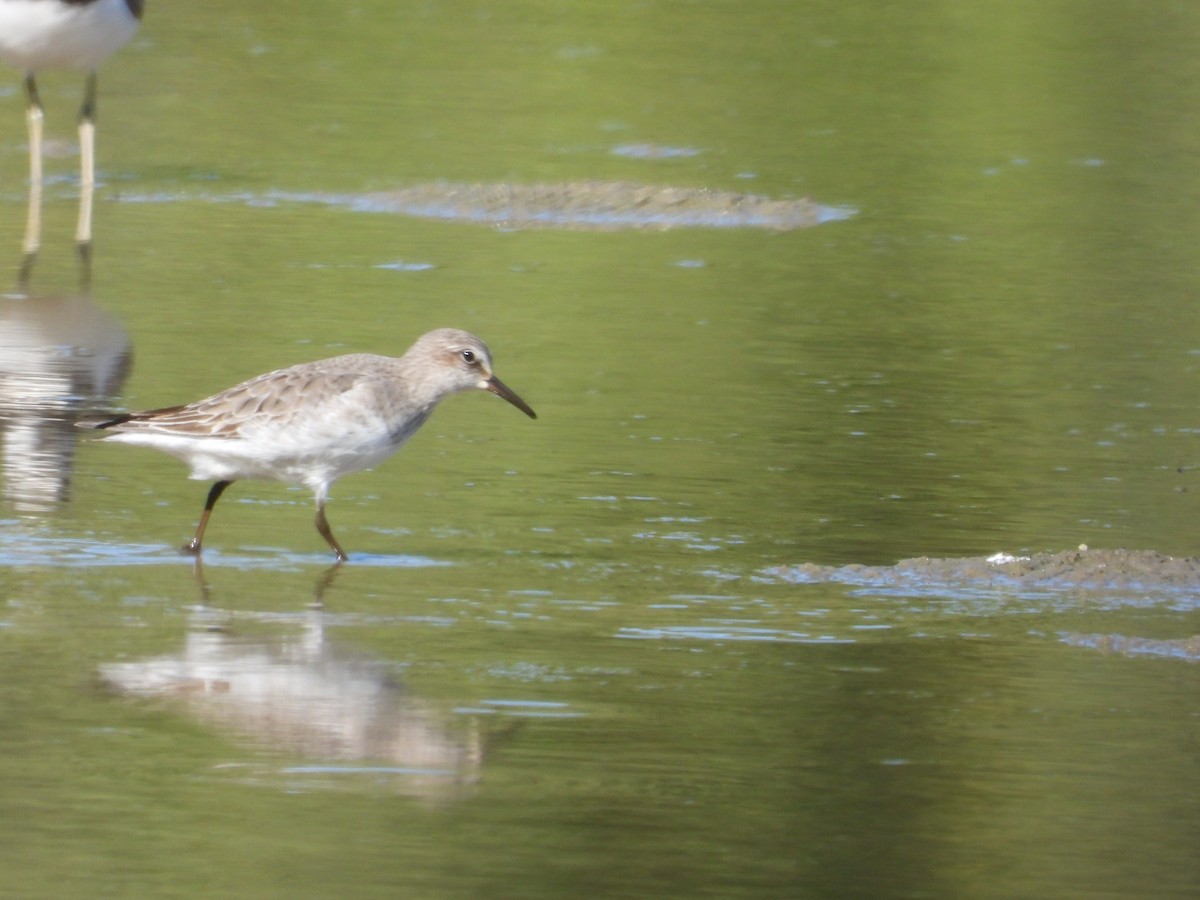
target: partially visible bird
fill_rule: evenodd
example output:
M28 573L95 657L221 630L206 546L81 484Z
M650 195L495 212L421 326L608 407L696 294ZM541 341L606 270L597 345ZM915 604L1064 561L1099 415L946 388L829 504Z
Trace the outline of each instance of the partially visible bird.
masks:
M30 223L26 236L26 253L34 252L38 245L36 200L40 200L40 186L42 179L42 133L43 111L35 79L36 73L49 69L63 69L87 73L79 120L79 133L81 164L81 200L77 239L83 245L91 239L91 194L95 183L94 146L97 79L96 72L100 64L131 39L138 27L143 11L143 0L0 0L0 60L24 72L28 109L31 190Z
M467 390L482 389L498 395L534 419L537 414L493 373L491 353L478 337L458 329L440 329L425 334L400 358L368 354L344 355L270 372L192 404L82 421L79 426L110 431L109 440L155 448L182 459L190 466L192 479L213 481L193 539L182 549L199 555L207 522L219 497L233 481L246 478L276 480L308 487L316 498L316 528L342 563L348 556L333 535L324 512L329 489L336 478L377 464L397 451L425 422L442 399Z

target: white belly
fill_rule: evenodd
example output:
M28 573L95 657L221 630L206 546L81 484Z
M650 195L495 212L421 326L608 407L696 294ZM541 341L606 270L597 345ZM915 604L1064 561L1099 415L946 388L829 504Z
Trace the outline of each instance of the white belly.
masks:
M44 69L94 70L108 57L132 38L138 27L138 21L129 10L125 0L99 0L83 5L72 5L53 0L0 0L0 60L25 72L33 72Z
M373 466L391 456L401 445L388 440L386 434L365 434L343 433L328 441L313 440L314 434L306 435L307 440L299 443L292 441L287 434L278 434L262 439L220 439L167 434L149 431L111 433L105 440L153 448L177 457L188 464L193 479L209 481L251 479L273 480L304 485L316 491L321 484L327 486L341 476Z

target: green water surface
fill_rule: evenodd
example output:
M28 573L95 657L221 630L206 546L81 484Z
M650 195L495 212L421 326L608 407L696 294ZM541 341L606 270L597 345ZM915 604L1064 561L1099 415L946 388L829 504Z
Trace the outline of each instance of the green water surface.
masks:
M994 898L1195 897L1200 890L1200 680L1194 656L1105 654L1061 640L1070 633L1181 641L1200 631L1195 596L1186 589L1026 593L987 585L921 590L783 580L774 569L1105 546L1195 553L1198 318L1199 7L1123 0L944 4L724 2L151 3L141 33L101 71L96 237L90 297L81 300L74 248L76 75L41 78L48 132L65 150L48 161L43 247L27 298L6 297L5 324L64 299L93 342L103 320L128 338L133 366L114 403L131 409L188 402L272 368L353 350L398 354L431 327L466 327L490 342L500 375L539 412L535 422L485 394L450 400L395 460L337 483L327 512L352 562L332 576L307 493L275 484L235 484L214 514L202 572L173 550L190 535L206 489L164 454L70 438L68 495L36 511L0 501L0 897L897 897ZM493 183L624 181L807 198L856 214L805 230L525 231L363 212L280 197L380 191L436 181ZM15 282L26 210L24 101L14 72L0 83L0 266ZM112 686L112 665L191 664L170 696L135 697ZM299 723L321 721L344 743L404 730L409 737L353 761L305 744ZM6 363L5 451L19 458L13 424L29 397ZM641 144L686 152L638 155Z

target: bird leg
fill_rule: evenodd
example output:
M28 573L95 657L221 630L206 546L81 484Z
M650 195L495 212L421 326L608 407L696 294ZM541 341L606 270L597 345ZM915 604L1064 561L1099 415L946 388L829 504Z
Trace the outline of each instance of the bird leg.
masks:
M93 198L95 182L94 157L96 101L97 77L93 71L86 79L84 98L80 113L79 126L79 137L81 162L80 201L76 238L78 245L88 245L91 240L91 223Z
M25 80L25 88L28 100L27 115L30 161L30 176L29 199L26 230L23 245L24 254L28 257L36 253L40 245L40 217L42 180L43 108L38 94L35 80L33 74L27 74Z
M316 527L318 531L328 544L335 552L338 564L348 561L348 557L332 533L325 514L325 505L323 501L319 501L316 516Z
M195 533L191 541L182 547L182 551L196 556L200 555L203 536L214 506L221 495L233 482L228 480L215 482L210 490Z

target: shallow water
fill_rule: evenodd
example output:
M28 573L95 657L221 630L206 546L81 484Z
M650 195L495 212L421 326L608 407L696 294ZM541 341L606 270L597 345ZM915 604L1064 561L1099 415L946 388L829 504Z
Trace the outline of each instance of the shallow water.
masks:
M1107 549L1193 555L1199 321L1189 313L1196 291L1194 13L1184 6L992 4L924 13L860 4L423 5L270 6L150 4L143 33L102 71L95 258L87 285L71 247L77 191L71 143L78 78L47 75L48 130L65 150L49 163L42 250L25 291L16 290L25 209L23 107L16 77L0 83L0 264L15 289L0 299L0 711L0 894L15 896L422 896L1184 897L1196 894L1198 685L1195 585L1152 563L1138 580L992 578L988 555ZM539 412L536 423L485 395L452 399L395 460L336 484L327 513L352 562L334 571L303 490L237 483L216 509L201 570L179 555L207 490L167 456L89 441L71 422L94 408L150 408L199 398L264 370L350 350L399 353L424 330L467 327L490 342L500 375ZM601 231L423 218L378 202L428 185L639 184L854 212L796 230L698 227Z

